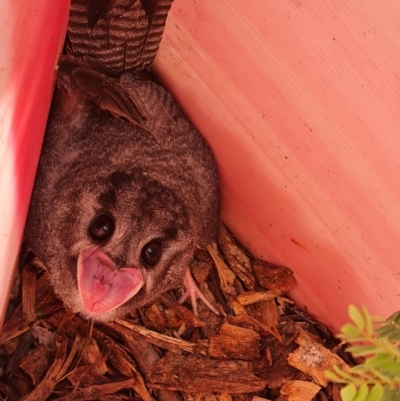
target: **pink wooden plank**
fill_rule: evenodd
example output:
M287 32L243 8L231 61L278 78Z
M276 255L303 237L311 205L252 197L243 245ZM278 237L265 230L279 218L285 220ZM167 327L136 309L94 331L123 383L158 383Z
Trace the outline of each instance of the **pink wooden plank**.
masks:
M32 2L21 0L3 1L0 16L0 40L1 44L0 49L0 219L2 230L0 245L0 330L3 321L21 241L48 112L51 99L56 60L62 48L68 15L69 1L65 0L39 0Z
M398 278L400 205L399 165L400 138L397 132L400 125L399 103L400 40L397 34L400 24L400 5L389 0L376 4L357 0L328 2L281 1L277 2L210 0L195 3L176 0L155 70L211 144L217 156L223 189L223 217L239 238L260 256L290 266L295 270L299 284L293 295L297 301L336 328L345 321L348 303L365 304L375 313L386 315L396 310L400 295Z

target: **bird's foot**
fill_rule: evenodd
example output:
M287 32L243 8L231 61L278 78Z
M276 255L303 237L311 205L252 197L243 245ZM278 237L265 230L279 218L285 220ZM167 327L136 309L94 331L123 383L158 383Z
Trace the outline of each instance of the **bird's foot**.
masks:
M189 268L187 267L184 274L183 279L183 284L185 289L184 293L178 302L183 303L186 299L190 299L194 315L198 316L197 305L197 298L201 300L212 312L218 315L220 314L206 298L197 285L191 273Z

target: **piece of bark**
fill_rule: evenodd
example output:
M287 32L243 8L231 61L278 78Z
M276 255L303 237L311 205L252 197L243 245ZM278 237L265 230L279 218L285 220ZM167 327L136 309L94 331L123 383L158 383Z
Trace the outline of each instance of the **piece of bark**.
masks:
M102 384L108 383L108 379L103 375L97 373L95 369L95 365L81 365L68 374L66 377L71 384L74 385L74 388L85 387Z
M226 323L226 318L222 315L217 315L210 311L204 304L202 308L199 304L199 315L201 316L202 320L206 322L206 325L197 331L201 338L210 339L214 335L218 334L221 326L225 321ZM204 283L200 290L206 289L206 284ZM221 311L222 311L222 308L217 308Z
M275 329L278 327L279 319L279 314L277 306L275 300L269 300L271 301L266 301L258 303L261 310L261 319L260 317L261 322L267 326Z
M240 279L248 290L255 290L255 284L256 284L254 275L250 260L243 250L238 247L233 239L228 232L223 224L221 222L218 237L218 242L221 248L222 252L226 259L231 269Z
M232 397L230 394L224 393L220 394L202 393L189 393L183 392L182 394L185 400L186 401L232 401Z
M237 298L241 305L248 305L264 301L267 301L275 299L280 294L273 291L260 292L254 291L246 291L248 292L243 292L238 295Z
M77 334L74 339L71 349L65 362L59 372L60 377L63 377L71 366L76 357L78 353L82 352L83 353L85 349L85 347L87 343L86 339L81 338L79 334Z
M236 302L233 296L226 296L222 290L220 286L220 280L218 276L218 272L217 269L213 269L210 273L210 279L208 282L208 286L210 291L213 295L213 297L222 308L225 314L231 314L232 310L231 303ZM229 305L228 303L229 300Z
M167 294L162 294L159 298L161 302L175 313L186 323L194 326L195 327L202 327L206 324L202 321L189 310L183 306L178 303L171 300Z
M223 292L228 299L229 300L237 296L237 292L233 284L235 280L236 276L229 268L223 260L219 253L218 248L216 243L212 243L214 244L208 246L207 249L211 256L214 262L215 266L217 270L220 281L220 287Z
M29 354L27 356L19 365L19 366L30 378L33 384L36 385L42 378L48 369L50 364L51 357L54 357L54 347L42 344Z
M3 398L2 401L15 401L24 399L28 394L32 392L33 388L32 384L27 380L21 376L15 374L9 379L7 379L7 384L12 390L11 394L10 394L9 398Z
M42 316L52 314L59 310L63 308L63 304L60 300L56 298L53 288L51 285L47 274L45 274L37 280L36 297L36 311L39 316Z
M234 315L237 316L243 315L247 315L247 312L245 308L239 301L235 300L234 299L231 303L232 310Z
M332 395L333 401L340 401L342 400L340 394L340 390L342 386L338 384L332 383Z
M245 324L247 324L253 326L257 331L264 335L269 334L273 335L278 341L282 341L282 337L278 330L271 327L266 326L266 325L250 316L246 315L239 315L237 316L227 316L227 321L234 325Z
M136 379L129 379L124 381L92 386L79 389L65 396L55 399L61 401L75 401L94 400L98 399L104 395L109 394L113 394L118 391L123 389L132 387Z
M83 339L77 334L75 337L69 353L58 373L56 379L58 381L62 381L65 376L67 371L69 370L79 351L84 350L84 345L85 347L86 343L85 339Z
M323 388L322 389L318 394L320 401L330 401L328 400L333 398L332 397L328 398L325 392L326 390L327 389ZM333 400L336 401L341 401L340 397L338 400Z
M4 343L1 347L2 354L8 355L9 356L13 354L14 352L18 352L17 350L19 346L20 338L18 337L16 337Z
M268 388L280 388L287 382L296 378L297 370L288 364L285 358L275 358L272 367L265 366L264 368L256 370L257 375L268 383Z
M280 391L282 395L288 395L288 401L311 401L321 388L321 387L313 383L305 381L294 380L288 382L283 385Z
M114 344L109 352L107 361L117 370L126 377L131 377L133 373L137 373L137 370L135 366L134 362L123 348L117 344Z
M129 330L114 323L107 323L105 326L121 335L124 340L124 344L134 357L141 371L146 379L152 367L160 358L158 353L153 345L145 341L136 339L127 333ZM182 399L178 392L174 392L164 389L154 390L157 394L157 399L160 401L181 401Z
M213 261L208 251L206 250L200 249L196 249L195 254L195 259L208 263L212 265L213 263Z
M26 265L22 271L22 321L30 323L34 321L36 317L36 278L37 274L35 270L28 265Z
M21 275L19 270L17 269L16 268L15 275L13 281L12 287L10 293L9 300L11 301L17 298L19 294L21 286Z
M264 398L256 396L255 395L252 399L252 401L271 401L271 400Z
M158 303L154 303L145 309L145 313L150 322L152 327L156 330L161 332L165 330L166 324L166 322L164 317L160 310Z
M32 345L33 339L30 330L21 335L18 339L18 346L12 354L10 359L9 359L5 373L9 378L16 372L21 361L28 354L30 346Z
M212 264L207 262L201 261L196 261L198 262L192 264L191 267L191 272L197 283L202 284L206 280L212 269Z
M0 345L1 345L19 336L29 330L29 326L27 322L23 323L21 318L22 310L21 304L14 311L10 318L5 323L0 334Z
M254 375L251 363L242 361L228 361L214 360L192 357L186 357L179 355L174 355L163 358L155 364L148 377L148 386L155 388L165 388L171 390L178 390L192 392L241 393L246 393L259 391L265 388L267 382Z
M158 353L153 345L142 339L142 340L135 339L132 335L131 330L125 328L115 323L108 323L103 325L111 329L120 335L123 339L124 346L130 351L144 376L147 377L152 365L160 359L159 353Z
M83 318L78 315L76 315L71 312L66 310L62 316L61 320L58 324L57 331L58 333L63 332L68 335L72 337L78 335L83 338L87 338L91 330L91 327L93 327L93 321L88 320L84 320Z
M165 311L164 316L165 314L167 329L170 330L175 330L179 328L183 323L183 321L171 308L167 308Z
M278 309L276 306L276 300L273 300L268 301L260 302L246 306L245 309L247 313L245 314L249 315L264 327L268 327L271 331L275 333L279 333L278 327L279 317L278 319L279 314Z
M260 335L253 330L232 325L227 324L223 324L220 329L220 334L211 336L209 343L208 355L213 358L226 359L237 359L250 360L260 358Z
M293 271L287 267L273 264L265 262L260 260L256 260L253 264L254 271L258 281L261 287L265 289L273 291L277 293L285 293L291 290L295 287L296 283L294 276Z
M341 358L334 354L322 345L313 339L310 334L296 325L299 334L297 336L295 341L299 344L299 348L288 356L288 363L298 369L308 374L321 386L326 387L328 383L328 379L326 377L324 372L327 370L332 370L335 365L341 368L348 368L348 366Z
M273 363L271 351L269 346L266 346L264 351L265 355L266 362L268 367L272 367L273 365Z
M96 367L95 369L97 374L104 374L108 372L108 368L104 360L104 358L96 341L94 338L91 338L89 342L83 351L83 360L86 364L91 365L95 365Z
M152 393L154 393L156 400L161 401L183 401L182 393L177 391L173 391L166 389L153 389Z
M162 348L177 352L177 351L182 350L190 353L199 352L202 354L206 354L206 350L200 350L197 344L182 340L170 337L147 329L141 326L136 325L126 320L120 318L116 318L115 322L120 325L131 330L132 336L149 342Z
M60 322L61 322L65 313L65 311L63 310L59 310L47 318L46 317L46 322L51 325L54 329L56 329L60 326Z
M205 283L199 284L199 287L204 296L219 313L219 315L216 314L211 310L201 301L198 304L198 309L199 317L203 320L201 321L207 320L205 321L209 322L210 318L214 316L217 317L217 321L220 318L222 309L218 303L217 303L213 293L209 288L209 283L203 282Z
M107 355L107 362L112 366L120 373L126 377L131 377L133 372L137 372L133 362L125 350L118 344L100 330L95 328L93 331L93 336L97 342L101 344L105 354Z
M142 400L149 401L152 399L146 387L144 379L136 367L135 363L126 350L122 348L119 344L114 342L111 338L104 334L101 330L94 328L93 333L94 338L100 343L107 348L107 361L122 374L128 378L135 377L135 382L132 386L135 391L139 394ZM106 327L118 326L110 323L110 325L103 325Z
M61 377L59 375L65 361L68 341L67 338L63 337L60 342L56 344L57 348L55 358L53 363L48 370L44 378L26 398L24 398L24 401L31 401L46 400L50 396L54 389L58 381Z
M0 399L3 400L12 400L17 398L13 390L13 389L10 388L10 386L2 383L0 383ZM0 369L0 377L2 373L3 373Z
M252 401L252 399L254 395L254 393L244 393L242 394L235 394L234 398L232 398L236 401Z

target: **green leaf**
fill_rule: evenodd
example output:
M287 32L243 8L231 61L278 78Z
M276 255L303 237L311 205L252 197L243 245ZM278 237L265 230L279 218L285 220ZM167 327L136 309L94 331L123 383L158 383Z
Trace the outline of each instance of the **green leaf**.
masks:
M355 385L353 384L348 384L340 390L340 394L342 401L353 401L353 400L357 393L357 389Z
M364 330L365 324L362 313L353 305L351 305L349 306L349 310L348 312L350 317L353 321L360 332Z
M392 400L392 396L394 395L395 390L390 387L391 386L386 385L385 387L384 385L384 391L383 400L387 401L388 400Z
M364 306L363 306L361 311L365 324L365 330L368 336L372 336L373 332L373 328L372 319L367 308Z
M352 367L351 368L351 372L353 375L362 376L366 376L364 375L370 372L370 370L363 364L359 365L356 365Z
M365 401L380 401L382 398L384 393L384 389L382 385L378 383L371 389Z
M400 374L400 363L398 362L392 362L390 363L389 363L379 366L379 369L382 371L391 373L397 376L399 376Z
M358 388L356 396L354 397L352 401L365 401L368 395L369 391L368 385L365 383Z
M360 331L358 328L351 324L345 324L341 329L341 331L346 339L350 341L353 339L358 337L360 333Z
M400 325L400 311L398 311L394 313L387 319L388 322L392 322L396 324L396 325Z
M377 346L375 345L363 345L359 346L353 346L346 348L346 351L351 353L356 356L363 356L370 355L376 353L377 349Z
M341 368L336 365L334 365L333 368L334 373L336 373L339 377L344 379L347 382L352 382L354 378L351 373L344 372Z
M364 366L370 368L376 367L380 368L383 365L393 362L393 356L388 354L378 354L373 357L368 359L364 362Z
M400 341L400 332L399 330L395 330L387 335L387 340L392 343Z
M383 336L387 336L387 334L397 330L396 328L397 327L392 324L387 324L389 325L386 325L379 327L375 329L375 332L379 334L378 337L378 338Z
M400 399L400 395L399 390L394 389L389 387L390 386L385 386L384 389L384 394L382 398L382 400L389 401L399 401Z
M325 375L329 381L336 383L346 383L347 381L342 378L334 373L334 372L326 370L325 372L324 370Z

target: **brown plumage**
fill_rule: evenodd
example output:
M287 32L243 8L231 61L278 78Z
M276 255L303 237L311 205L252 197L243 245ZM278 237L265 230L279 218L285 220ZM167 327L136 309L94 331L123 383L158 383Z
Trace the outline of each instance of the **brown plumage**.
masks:
M157 52L171 1L121 0L77 0L72 3L66 46L67 55L61 58L57 76L57 88L48 124L25 232L25 241L47 267L56 293L72 311L100 320L110 320L152 301L163 292L178 285L197 247L204 248L214 241L219 221L220 206L217 174L214 158L208 146L167 92L147 76L149 67Z

